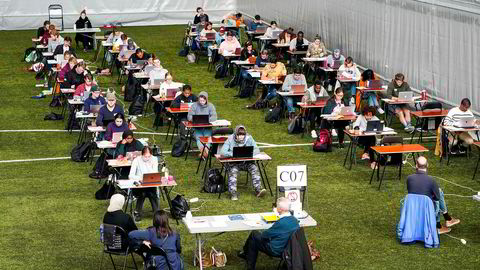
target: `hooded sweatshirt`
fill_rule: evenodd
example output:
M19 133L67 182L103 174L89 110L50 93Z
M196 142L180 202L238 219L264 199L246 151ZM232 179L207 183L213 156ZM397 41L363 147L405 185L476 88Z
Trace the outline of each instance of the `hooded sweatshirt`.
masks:
M229 135L227 140L225 142L221 150L221 154L226 157L232 157L233 155L233 147L253 146L254 148L253 154L254 156L260 153L259 149L253 137L246 132L246 128L242 125L238 125L235 129L235 130L234 134ZM243 141L239 141L237 137L237 133L240 128L243 128L245 131L245 137Z
M201 105L199 100L193 104L190 108L188 112L187 119L188 121L192 121L192 116L195 115L209 115L209 121L212 122L217 120L217 115L216 110L214 105L208 102L208 93L204 91L203 91L199 93L199 98L203 96L207 101L205 105Z

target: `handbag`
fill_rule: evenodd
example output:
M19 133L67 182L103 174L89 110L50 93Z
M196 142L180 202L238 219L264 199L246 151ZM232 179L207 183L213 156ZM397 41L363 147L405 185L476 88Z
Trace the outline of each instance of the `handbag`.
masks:
M220 251L218 251L212 246L210 253L210 259L213 265L217 267L223 267L226 265L227 259L226 254Z

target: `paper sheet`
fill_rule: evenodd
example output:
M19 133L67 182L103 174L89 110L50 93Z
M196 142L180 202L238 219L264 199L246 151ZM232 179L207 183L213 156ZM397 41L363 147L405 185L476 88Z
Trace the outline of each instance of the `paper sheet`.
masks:
M222 216L215 216L214 219L216 222L223 222L221 221L225 222L230 220L228 216L224 215Z
M245 219L249 221L261 221L261 215L257 214L244 214Z
M205 220L190 220L192 221L188 221L188 227L191 228L203 228L210 227L209 222L208 222Z
M227 223L223 221L210 221L211 228L212 227L216 227L214 228L223 227L227 227Z
M262 225L261 221L254 221L250 220L247 220L243 221L244 224L252 227L258 227L262 226Z

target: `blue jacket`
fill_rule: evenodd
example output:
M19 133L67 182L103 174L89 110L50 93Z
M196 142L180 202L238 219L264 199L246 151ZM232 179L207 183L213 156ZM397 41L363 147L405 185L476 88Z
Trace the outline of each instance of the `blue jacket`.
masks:
M432 201L428 196L415 194L407 194L402 207L400 220L397 226L397 239L402 243L409 243L417 241L423 241L426 248L439 248L439 238L437 233L435 209Z
M133 240L134 245L140 246L143 241L146 240L151 242L153 246L158 247L164 249L167 255L168 260L172 266L172 270L183 270L184 266L183 261L180 255L181 253L181 246L180 235L174 232L172 235L169 235L165 238L158 238L154 228L152 226L146 230L136 230L129 233L129 238ZM159 270L168 269L166 262L163 256L156 256L155 259L156 265L156 269Z
M221 151L221 155L225 156L226 157L232 157L233 155L233 147L253 146L254 148L253 155L260 153L259 149L255 141L251 135L247 134L244 140L244 143L241 143L237 142L235 138L235 134L230 134L227 139L223 145Z
M284 250L291 236L299 227L298 221L295 217L291 216L287 216L281 218L277 221L267 230L262 233L262 239L268 240L268 244L271 250L272 254L276 256L280 256Z
M122 107L117 104L116 104L112 111L109 111L106 105L100 108L100 110L96 119L96 124L97 126L101 126L103 125L103 121L104 119L113 121L114 117L117 113L120 113L124 115L124 112L123 107Z

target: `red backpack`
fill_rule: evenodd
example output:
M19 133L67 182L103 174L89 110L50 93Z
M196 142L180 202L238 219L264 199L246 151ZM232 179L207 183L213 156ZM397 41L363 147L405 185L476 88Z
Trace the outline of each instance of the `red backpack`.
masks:
M313 143L313 151L318 152L331 152L332 148L332 138L330 133L328 129L321 129L317 131L317 137L315 141Z

